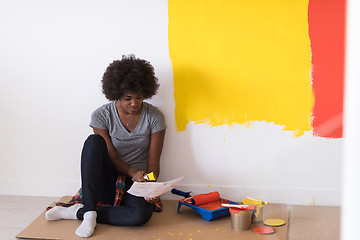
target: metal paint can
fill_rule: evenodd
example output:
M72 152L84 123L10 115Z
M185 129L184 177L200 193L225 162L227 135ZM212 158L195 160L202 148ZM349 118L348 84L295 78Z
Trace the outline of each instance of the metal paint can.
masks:
M258 222L262 222L263 220L263 206L261 205L259 206L258 204L257 207L253 214L252 221L254 223Z
M231 207L229 210L229 211L231 215L231 222L232 230L237 231L243 231L250 230L252 219L253 209L249 208L241 208Z

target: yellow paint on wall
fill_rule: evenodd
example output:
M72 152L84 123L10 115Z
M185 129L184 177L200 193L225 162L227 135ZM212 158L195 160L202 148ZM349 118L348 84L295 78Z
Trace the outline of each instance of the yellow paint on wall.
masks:
M310 78L311 62L310 42L308 34L308 24L307 20L308 0L302 0L285 1L279 0L226 0L222 1L214 0L168 0L169 24L169 49L173 67L174 82L175 116L178 131L184 131L188 122L205 123L211 126L217 126L226 124L231 125L235 123L246 124L255 121L264 121L284 126L284 130L294 131L294 136L300 136L306 131L312 130L311 123L311 114L314 101Z

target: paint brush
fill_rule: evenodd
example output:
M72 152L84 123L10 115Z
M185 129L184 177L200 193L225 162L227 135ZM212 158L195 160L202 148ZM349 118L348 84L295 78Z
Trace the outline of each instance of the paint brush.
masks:
M266 202L262 200L253 198L251 197L247 197L247 199L251 200L256 201L262 204L269 204L269 202Z
M144 176L144 178L145 180L150 181L156 181L156 175L152 172L147 174Z
M241 205L235 204L221 204L221 206L226 207L231 207L242 208L246 208L250 206L251 205L245 205L239 204Z

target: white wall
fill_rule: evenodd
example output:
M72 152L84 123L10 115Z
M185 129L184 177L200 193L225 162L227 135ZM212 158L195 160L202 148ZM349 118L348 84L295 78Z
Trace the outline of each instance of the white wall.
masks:
M134 53L138 57L147 59L153 64L161 85L159 94L150 101L161 108L166 115L168 127L162 160L160 180L166 180L185 175L179 189L193 191L193 194L218 190L223 197L238 201L247 196L263 198L268 201L295 204L308 204L313 203L325 205L340 205L342 140L313 137L310 133L295 139L290 132L281 131L282 127L257 121L250 129L240 125L209 128L204 125L189 124L187 131L178 133L175 129L172 68L168 50L167 26L168 21L166 0L151 1L145 0L120 1L116 0L95 1L45 0L1 0L0 5L0 125L2 129L0 137L0 194L50 196L72 195L80 186L79 162L82 143L92 130L88 127L91 111L107 102L101 93L100 79L107 65L124 54ZM165 198L180 199L168 193Z
M341 231L341 240L347 240L360 239L360 233L357 231L358 227L358 218L356 217L360 212L360 208L358 201L360 194L360 150L359 146L360 126L360 97L359 93L360 85L360 71L359 67L360 59L360 17L359 13L360 9L360 1L352 0L347 0L347 16L346 20L347 24L346 47L346 69L345 71L346 79L345 93L346 93L344 109L344 118L345 122L344 135L343 166L342 190Z

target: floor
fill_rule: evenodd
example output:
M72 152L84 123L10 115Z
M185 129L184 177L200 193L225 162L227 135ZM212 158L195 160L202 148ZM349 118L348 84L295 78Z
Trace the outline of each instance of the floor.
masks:
M46 209L46 207L52 203L52 202L57 201L60 197L33 197L11 196L4 196L0 195L0 240L14 240L17 238L15 236L25 228Z
M302 239L311 240L339 240L340 207L304 206L285 206L288 211L288 224L285 228L287 232L281 239L288 240L298 240ZM15 236L23 230L41 214L48 205L60 199L56 197L31 197L9 196L0 196L0 240L16 240ZM216 222L216 227L213 233L208 234L203 231L208 231L210 225L214 227L215 222L208 222L204 220L198 221L199 217L193 210L182 208L180 215L176 215L176 219L180 219L181 223L187 223L181 228L177 221L171 224L171 220L175 221L172 213L171 217L166 217L166 211L161 214L161 218L154 217L154 221L145 227L137 230L137 234L146 235L152 234L152 238L144 237L140 239L160 239L159 231L168 233L172 236L174 231L179 231L178 235L185 234L185 229L190 229L195 224L199 223L198 232L193 233L191 239L203 239L206 235L208 239L220 239L219 238L234 239L237 233L230 230L229 219L224 218ZM268 235L269 237L259 235L254 238L259 239L273 239L278 237ZM134 232L134 229L120 228L114 229L123 233L127 231ZM156 221L164 218L169 219L165 227L164 224ZM168 209L176 209L176 202L172 201ZM96 232L101 236L102 227L99 227ZM185 238L179 236L175 239L190 239L189 237ZM166 239L162 236L161 239Z

